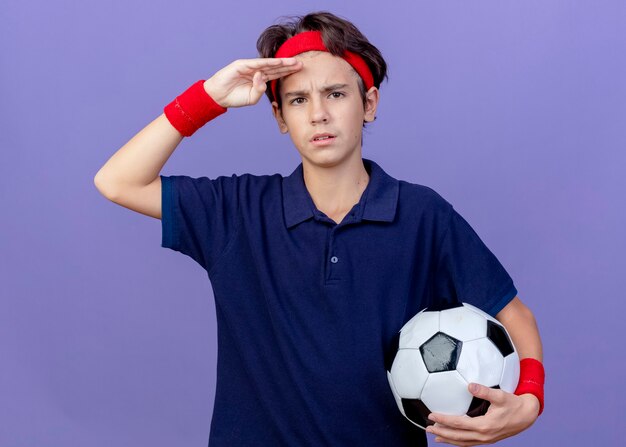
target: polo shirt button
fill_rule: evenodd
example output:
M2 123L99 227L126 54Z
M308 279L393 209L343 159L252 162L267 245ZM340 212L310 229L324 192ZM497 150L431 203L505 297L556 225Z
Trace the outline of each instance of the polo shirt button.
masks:
M338 258L335 256L334 255L331 259L332 264L333 263L337 263L338 262Z

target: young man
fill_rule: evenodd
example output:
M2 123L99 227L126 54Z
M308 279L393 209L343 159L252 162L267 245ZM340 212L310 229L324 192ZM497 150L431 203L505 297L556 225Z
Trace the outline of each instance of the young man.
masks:
M294 23L268 27L256 43L261 58L236 60L205 81L199 81L169 104L161 115L120 149L97 174L95 184L106 197L121 205L162 220L162 245L190 256L207 270L214 293L218 322L218 363L216 396L209 443L216 446L427 445L425 432L406 420L398 411L387 380L384 359L390 340L406 321L426 306L455 300L468 302L495 316L508 329L521 357L522 375L515 394L479 386L470 392L492 403L486 416L474 418L430 415L436 423L427 429L442 441L458 445L488 444L520 432L534 423L542 406L543 373L541 343L533 315L519 299L511 278L469 225L448 202L430 188L390 177L376 162L362 157L362 127L375 119L380 83L386 75L386 65L379 52L351 23L325 11L300 17ZM229 108L256 104L265 92L270 100L280 132L288 133L303 162L288 176L247 174L215 177L159 176L161 169L180 141Z

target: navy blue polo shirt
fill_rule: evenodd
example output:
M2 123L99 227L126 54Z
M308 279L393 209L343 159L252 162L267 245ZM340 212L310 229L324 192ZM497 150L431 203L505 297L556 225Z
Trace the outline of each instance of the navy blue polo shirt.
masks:
M247 174L215 177L162 176L162 246L189 256L206 270L213 289L218 327L218 349L216 390L209 446L427 446L425 432L404 418L397 407L387 379L384 357L394 335L412 316L425 307L447 301L466 301L495 316L518 293L510 276L462 216L432 188L392 178L374 161L362 158L370 179L358 202L339 224L317 209L304 183L302 163L288 176Z

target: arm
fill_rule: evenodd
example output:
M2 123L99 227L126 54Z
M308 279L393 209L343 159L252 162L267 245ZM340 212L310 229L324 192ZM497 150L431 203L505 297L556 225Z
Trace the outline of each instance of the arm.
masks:
M161 218L161 183L159 174L165 164L184 137L163 112L116 152L97 173L94 179L94 183L99 191L108 199L128 208L156 218ZM225 108L246 106L256 104L266 89L266 82L288 75L302 68L302 63L294 58L257 58L255 59L239 59L224 67L203 83L204 90L217 104ZM193 97L192 102L202 102L204 99Z
M161 192L159 172L184 137L171 124L163 112L162 113L116 152L97 173L94 179L94 183L102 195L116 203L141 213L161 219Z
M428 418L436 422L434 426L428 427L427 431L438 436L439 441L461 446L470 446L493 443L500 440L514 435L530 427L537 418L539 410L539 401L533 394L525 394L518 396L514 394L480 385L475 390L470 384L470 391L474 396L491 401L488 412L483 416L472 418L460 416L451 416L434 413ZM542 346L536 322L532 312L516 296L506 307L496 315L496 319L504 325L511 337L521 359L531 357L543 361Z
M509 333L521 359L531 357L543 362L542 346L537 325L534 316L528 307L527 308L517 296L511 301L496 315L496 319L502 323Z

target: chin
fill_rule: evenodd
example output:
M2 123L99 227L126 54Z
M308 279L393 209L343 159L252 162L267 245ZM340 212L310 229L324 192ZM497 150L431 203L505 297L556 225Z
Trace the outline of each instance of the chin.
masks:
M322 150L310 152L306 154L306 158L310 164L321 167L327 168L336 166L346 161L350 157L349 153L339 151L337 148L328 148Z

